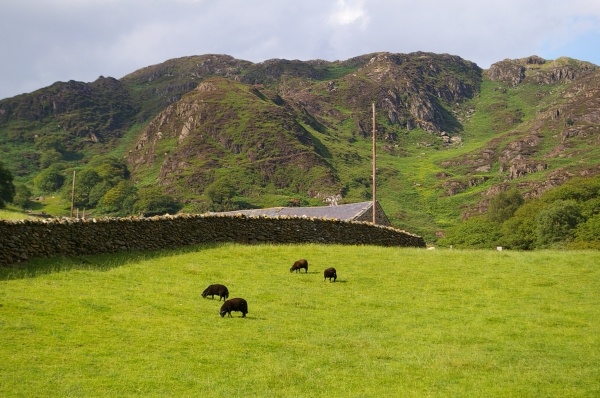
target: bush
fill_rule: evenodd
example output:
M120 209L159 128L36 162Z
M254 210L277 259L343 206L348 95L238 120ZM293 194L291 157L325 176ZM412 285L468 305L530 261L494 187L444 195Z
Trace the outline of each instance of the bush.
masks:
M31 202L30 199L32 195L31 190L26 186L22 184L15 185L15 195L13 199L12 198L12 203L24 209L28 209Z
M87 167L95 170L102 179L106 181L110 181L114 185L120 181L130 177L130 173L125 163L117 158L111 157L96 157L91 159Z
M135 201L137 201L137 190L133 184L129 181L123 180L106 192L98 202L98 208L101 212L109 214L111 213L123 215L132 214L133 212Z
M65 176L63 174L63 170L58 166L53 166L41 171L35 176L33 180L34 187L39 191L43 193L48 193L55 192L62 188L64 184L65 180Z
M39 165L41 169L44 169L63 160L63 155L55 149L49 149L41 153L39 161Z
M507 220L514 215L515 211L524 203L524 199L521 193L515 187L505 192L502 192L491 200L488 209L487 216L490 221L501 223Z
M7 202L12 202L15 195L15 187L13 183L13 176L11 172L6 168L4 166L2 162L0 162L0 208L4 208Z
M138 198L133 207L134 212L142 215L146 217L158 215L170 214L174 214L178 212L182 206L170 196L163 194L159 187L148 187L139 190Z
M219 211L234 210L232 207L232 200L236 195L236 191L232 184L227 179L218 179L209 185L204 192L210 202L210 209L213 211Z
M501 237L500 228L500 224L490 221L485 217L473 217L446 231L446 237L439 241L440 245L449 246L451 245L457 248L490 248L498 246Z
M501 232L502 236L500 241L501 245L511 249L522 250L530 250L535 248L536 238L536 224L535 219L541 208L541 202L537 201L532 201L525 204L515 211L514 215L503 223L501 227Z
M75 174L75 180L73 196L74 205L80 207L90 207L90 193L95 186L99 184L102 180L98 173L94 169L86 168ZM63 191L63 197L70 200L72 189L72 181Z
M596 242L600 245L600 214L596 214L588 219L584 222L577 225L574 232L576 242Z
M543 208L536 218L536 242L538 246L543 247L550 246L555 243L571 239L574 235L575 229L580 222L584 221L579 207L576 201L572 200L558 200Z

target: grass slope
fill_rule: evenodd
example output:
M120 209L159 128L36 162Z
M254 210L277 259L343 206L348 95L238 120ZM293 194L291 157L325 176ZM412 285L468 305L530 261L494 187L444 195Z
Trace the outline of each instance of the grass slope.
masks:
M168 252L34 261L23 268L0 269L0 333L4 338L0 350L0 395L4 397L91 396L139 396L322 397L326 396L479 397L597 397L600 393L600 301L597 291L600 281L600 252L513 252L405 249L364 246L281 245L249 246L226 244ZM245 297L249 304L248 318L220 318L218 300L202 299L200 293L210 283L225 283L233 297ZM308 274L290 274L288 270L294 260L305 257L310 263ZM332 265L338 269L338 283L323 282L322 270Z

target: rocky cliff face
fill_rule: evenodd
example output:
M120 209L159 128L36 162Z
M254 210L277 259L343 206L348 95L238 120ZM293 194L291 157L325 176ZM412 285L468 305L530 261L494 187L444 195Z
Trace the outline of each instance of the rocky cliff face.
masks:
M357 70L356 75L365 79L355 79L354 75L344 77L345 89L337 90L336 97L349 104L356 104L358 108L363 109L368 105L369 95L377 100L377 108L385 114L389 125L398 125L409 130L419 128L434 133L439 133L443 131L456 132L460 129L460 124L449 110L456 104L472 97L479 89L481 82L481 69L474 64L455 56L424 53L417 53L409 55L382 53L372 56L367 63Z
M310 135L300 124L296 123L290 109L284 105L278 105L260 92L246 85L222 78L211 78L200 83L195 90L183 96L181 100L165 109L145 128L128 156L128 161L132 166L135 175L150 167L159 166L158 182L173 191L183 185L193 193L201 194L208 185L218 179L219 170L245 168L244 178L253 180L251 185L262 185L269 184L314 196L336 194L341 188L337 176L323 156ZM236 106L226 105L230 96L236 97ZM247 184L240 183L236 186L242 187Z
M136 109L126 86L118 80L111 78L99 77L96 81L89 83L70 81L66 83L58 82L47 88L36 91L32 93L0 101L0 126L11 122L22 121L32 122L32 127L51 123L50 132L58 129L66 133L67 137L73 142L78 138L82 138L91 143L105 142L115 138L121 137L124 130L130 123L136 113Z
M506 60L492 64L487 72L487 76L493 81L497 81L510 83L513 87L523 82L534 82L540 84L552 84L560 81L568 83L578 78L587 76L597 70L597 66L589 63L564 58L560 58L556 60L549 61L537 56L529 56L531 57L514 60Z
M482 200L473 208L466 210L465 217L485 212L490 199L502 191L514 186L518 187L526 198L533 198L575 176L595 175L600 172L597 162L582 161L577 164L567 162L562 166L557 166L556 159L583 158L600 144L600 68L588 63L563 59L547 61L535 56L520 60L506 60L495 64L486 72L491 81L507 83L511 86L533 84L538 86L551 85L559 92L560 101L553 101L542 107L529 121L519 124L517 128L491 140L483 147L458 159L444 161L441 165L446 168L462 168L465 174L475 176L482 173L495 172L502 177L503 182L492 186L483 193ZM468 183L450 178L443 183L449 187L445 194L452 195L468 190ZM544 172L546 176L543 180L526 178L532 174ZM539 91L536 96L545 96L544 91Z

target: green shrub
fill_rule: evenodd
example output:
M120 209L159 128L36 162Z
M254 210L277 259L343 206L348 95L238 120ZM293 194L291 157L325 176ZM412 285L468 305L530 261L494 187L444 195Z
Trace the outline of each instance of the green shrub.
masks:
M487 212L487 216L490 221L501 223L507 220L514 215L515 211L524 203L524 198L518 189L513 188L507 191L502 192L491 200Z
M177 213L183 206L170 196L164 194L159 187L147 187L139 190L138 193L138 198L133 207L133 209L136 214L140 214L147 217L158 215L173 214Z
M15 194L15 187L13 183L13 176L11 172L6 168L4 166L2 162L0 162L0 209L5 207L6 203L11 203Z
M12 200L12 203L24 209L28 209L31 202L30 200L32 195L31 190L25 185L21 184L17 184L15 187L15 195Z
M498 246L501 237L500 228L500 224L488 220L487 217L481 216L477 217L473 217L467 220L454 227L449 228L445 237L441 239L439 243L444 246L453 246L457 248L490 248Z
M570 240L574 235L575 229L579 223L583 221L580 209L576 201L572 200L557 200L542 209L536 217L536 234L538 247L546 247L559 242Z
M66 179L63 172L63 168L60 166L54 165L44 170L43 170L34 177L33 182L34 186L39 192L44 193L48 193L55 192L61 189L64 184Z

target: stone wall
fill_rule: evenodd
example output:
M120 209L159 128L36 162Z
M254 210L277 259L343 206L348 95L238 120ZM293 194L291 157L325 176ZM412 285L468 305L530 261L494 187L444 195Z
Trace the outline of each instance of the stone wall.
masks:
M137 251L164 249L206 243L225 242L254 243L310 243L415 247L425 247L424 238L393 228L374 225L370 223L293 217L257 217L213 215L182 215L145 218L108 218L85 220L69 218L42 220L0 221L0 267L38 257L73 256L133 250Z

